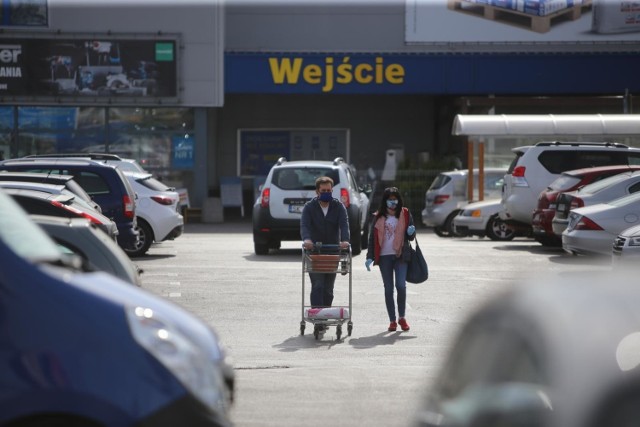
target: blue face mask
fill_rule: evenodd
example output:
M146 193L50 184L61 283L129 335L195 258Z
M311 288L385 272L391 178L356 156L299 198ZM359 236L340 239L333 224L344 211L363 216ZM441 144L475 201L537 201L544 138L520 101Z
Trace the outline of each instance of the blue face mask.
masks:
M333 200L333 197L331 192L321 192L319 195L319 200L323 202L329 202Z
M386 204L389 209L394 209L396 208L398 204L398 200L388 200L387 199Z

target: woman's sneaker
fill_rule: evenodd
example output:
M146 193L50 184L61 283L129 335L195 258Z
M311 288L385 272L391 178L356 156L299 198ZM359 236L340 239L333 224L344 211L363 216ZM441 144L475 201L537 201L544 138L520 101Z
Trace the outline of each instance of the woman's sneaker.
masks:
M397 329L397 324L394 320L393 322L391 322L388 328L388 331L396 331Z
M405 318L400 318L398 322L399 323L402 330L405 331L409 331L410 329L410 327L407 322Z

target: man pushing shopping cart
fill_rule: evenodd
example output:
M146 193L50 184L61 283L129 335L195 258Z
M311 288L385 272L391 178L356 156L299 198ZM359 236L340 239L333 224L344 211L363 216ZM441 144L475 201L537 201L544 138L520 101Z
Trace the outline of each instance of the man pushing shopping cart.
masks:
M314 324L314 335L316 339L330 326L336 325L336 338L340 339L342 331L341 324L348 319L348 334L351 335L352 326L351 317L351 260L350 235L347 211L341 201L333 197L333 181L330 177L324 176L316 179L315 184L317 196L305 204L302 213L300 227L303 244L302 295L302 320L300 324L300 330L303 335L306 321ZM334 295L334 285L338 272L349 277L349 307L332 307ZM305 273L307 273L311 282L310 305L305 305Z

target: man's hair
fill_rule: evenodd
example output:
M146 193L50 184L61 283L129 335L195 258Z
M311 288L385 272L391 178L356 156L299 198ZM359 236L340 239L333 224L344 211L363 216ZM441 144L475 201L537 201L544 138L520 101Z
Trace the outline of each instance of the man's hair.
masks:
M334 183L333 179L327 176L322 176L318 178L317 178L315 182L315 184L316 190L320 190L319 189L322 184L331 184L332 188L334 184Z

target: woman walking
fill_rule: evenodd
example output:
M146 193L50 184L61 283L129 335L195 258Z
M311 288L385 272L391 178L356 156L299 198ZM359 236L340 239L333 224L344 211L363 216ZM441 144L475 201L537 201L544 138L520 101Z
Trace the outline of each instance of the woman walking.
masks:
M403 248L406 239L413 240L415 236L415 228L411 214L407 208L403 207L402 197L397 187L391 187L384 190L380 206L375 213L371 228L365 266L369 272L372 264L379 266L385 290L385 301L390 323L387 331L396 331L398 323L403 331L408 331L410 327L405 318L406 298L406 284L407 264L403 257ZM394 287L397 292L397 300L398 320L396 316L396 303L394 299Z

